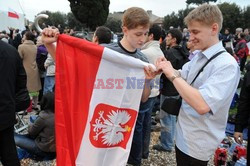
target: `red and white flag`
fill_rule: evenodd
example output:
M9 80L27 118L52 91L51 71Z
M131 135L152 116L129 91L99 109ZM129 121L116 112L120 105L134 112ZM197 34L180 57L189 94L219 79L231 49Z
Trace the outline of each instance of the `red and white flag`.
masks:
M128 158L131 145L134 128L144 85L144 79L145 77L143 68L147 64L138 59L124 55L104 47L89 42L84 40L64 35L60 35L57 42L56 59L56 132L57 162L57 166L71 166L75 165L80 166L125 166Z
M19 19L19 16L17 12L10 8L9 7L8 16L8 17L15 18L15 19Z

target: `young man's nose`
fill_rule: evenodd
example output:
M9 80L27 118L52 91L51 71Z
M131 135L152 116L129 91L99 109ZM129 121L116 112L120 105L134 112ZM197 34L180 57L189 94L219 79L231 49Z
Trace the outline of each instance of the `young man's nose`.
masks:
M191 43L194 39L195 38L193 34L190 34L189 41L191 41Z

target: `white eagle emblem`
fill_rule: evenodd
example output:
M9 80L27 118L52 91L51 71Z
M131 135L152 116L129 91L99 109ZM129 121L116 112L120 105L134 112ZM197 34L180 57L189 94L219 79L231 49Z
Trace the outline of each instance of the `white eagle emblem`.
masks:
M105 119L103 116L104 111L100 111L98 112L99 116L96 120L95 118L95 123L91 125L93 125L94 129L93 129L95 133L94 140L98 141L100 133L101 134L103 134L101 138L102 143L108 146L112 146L116 145L125 139L124 138L123 132L129 132L131 131L131 127L127 126L129 125L124 126L130 119L131 117L129 113L127 111L123 110L115 110L117 111L111 110L107 116L109 118Z

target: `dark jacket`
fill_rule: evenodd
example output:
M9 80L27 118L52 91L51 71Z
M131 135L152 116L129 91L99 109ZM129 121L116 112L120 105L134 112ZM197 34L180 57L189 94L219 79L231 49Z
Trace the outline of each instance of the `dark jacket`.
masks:
M20 34L19 33L17 34L16 35L13 40L13 45L17 50L18 48L18 47L22 42L22 38Z
M235 122L235 132L242 132L245 127L246 129L247 125L249 130L250 128L250 64L249 62L246 66L247 72L244 76L243 83L241 89L240 97L239 100L238 109Z
M28 131L29 135L33 138L35 138L35 142L36 144L42 151L47 152L55 152L55 136L54 117L54 94L52 93L48 93L44 95L42 100L41 103L41 110L45 110L40 112L38 117L35 121L34 123L29 126Z
M167 60L170 61L174 69L179 70L177 69L181 69L183 65L187 62L188 62L188 55L189 53L185 51L186 50L179 46L175 46L165 51L164 54ZM167 96L177 96L178 94L178 93L171 81L170 82L164 74L162 74L161 77L161 81L160 86L161 84L161 88L160 90L162 95Z
M0 41L0 93L0 130L2 130L9 127L14 125L15 119L15 102L16 92L26 87L26 74L23 66L22 61L16 49L12 46L2 41Z

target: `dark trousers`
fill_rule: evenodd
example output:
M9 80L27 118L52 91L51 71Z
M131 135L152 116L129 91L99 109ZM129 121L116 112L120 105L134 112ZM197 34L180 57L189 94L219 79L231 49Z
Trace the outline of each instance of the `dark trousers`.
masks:
M244 58L240 58L240 71L243 71L245 67L246 59L247 61L247 56L242 57Z
M247 151L247 165L249 166L250 164L250 129L248 126L248 138Z
M143 103L141 103L140 108L136 122L133 138L132 143L131 149L128 161L128 163L134 166L140 166L141 164L141 159L144 158L148 158L149 152L150 137L151 129L151 117L152 109L156 99L156 97L152 97L154 98L149 98L147 102Z
M194 158L187 155L181 151L175 146L176 154L176 158L177 166L207 166L208 162L209 161L202 161Z
M20 166L20 163L17 154L16 147L14 139L14 130L13 126L12 126L8 128L0 131L0 155L1 161L4 166Z

